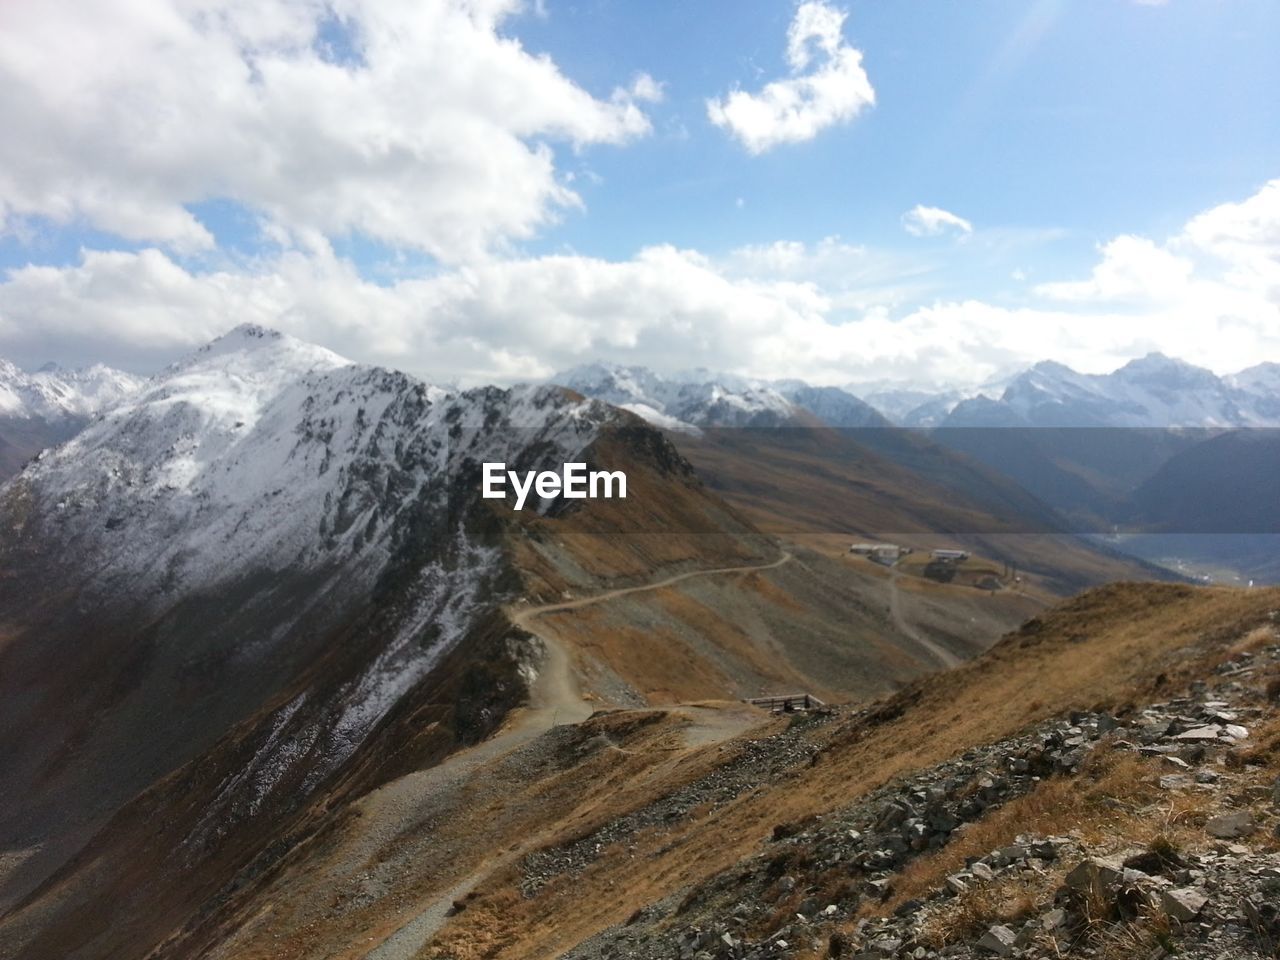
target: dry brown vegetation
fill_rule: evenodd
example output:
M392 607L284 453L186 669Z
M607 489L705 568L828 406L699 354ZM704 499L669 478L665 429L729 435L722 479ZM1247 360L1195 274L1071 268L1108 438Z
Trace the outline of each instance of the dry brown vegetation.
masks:
M1280 607L1279 590L1245 592L1164 585L1132 584L1101 588L1044 614L972 664L910 686L856 725L832 733L815 766L737 799L706 820L673 824L669 830L635 839L630 849L610 851L575 881L551 885L535 898L473 917L470 909L448 929L440 947L462 958L535 958L552 956L609 924L623 922L637 907L731 867L766 841L775 825L838 809L900 774L938 763L974 745L1010 737L1031 723L1071 710L1099 706L1114 710L1174 693L1222 660L1240 638L1271 622L1270 613ZM972 836L975 850L1044 822L1075 814L1080 829L1096 828L1103 837L1107 820L1149 841L1174 838L1204 815L1192 798L1170 800L1162 820L1136 822L1136 803L1152 798L1147 762L1123 756L1110 764L1088 770L1093 789L1078 796L1067 781L1049 781L1035 794L995 815ZM506 929L505 945L494 952L470 948L476 921ZM1134 799L1130 810L1102 802L1108 794ZM627 897L584 896L584 891L625 890Z

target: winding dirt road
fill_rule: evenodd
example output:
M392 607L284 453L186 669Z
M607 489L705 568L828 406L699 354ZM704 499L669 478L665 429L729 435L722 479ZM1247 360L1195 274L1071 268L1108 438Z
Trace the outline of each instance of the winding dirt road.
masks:
M745 565L689 571L653 583L632 587L615 589L577 599L523 608L508 608L508 614L513 623L538 637L545 644L546 660L532 692L532 704L516 720L514 726L540 729L563 722L576 723L588 718L593 710L582 697L568 654L555 637L530 625L540 616L584 608L640 593L659 590L694 578L764 571L777 568L794 559L791 553L784 551L778 559L765 564Z
M605 603L625 596L662 589L693 578L756 572L777 568L790 561L793 556L785 550L780 558L768 563L689 571L650 584L611 590L574 600L507 610L512 623L539 637L545 648L545 660L531 691L531 705L514 712L509 722L499 733L479 745L455 754L434 768L409 775L383 789L374 802L383 806L396 796L403 804L414 791L434 789L441 781L466 776L488 762L505 755L555 725L581 722L590 717L594 708L583 697L568 653L554 636L531 625L540 616ZM367 960L412 960L447 921L452 903L464 897L499 866L515 861L534 845L536 838L531 838L525 845L485 864L427 902L415 916L365 955ZM700 747L727 740L758 722L747 707L726 708L694 704L659 708L666 712L679 712L691 721L685 732L685 747Z

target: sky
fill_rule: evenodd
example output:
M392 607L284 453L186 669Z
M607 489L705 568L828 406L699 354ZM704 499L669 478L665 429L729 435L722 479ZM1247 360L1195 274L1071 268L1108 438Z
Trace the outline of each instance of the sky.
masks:
M99 362L146 374L243 321L272 326L357 359L459 384L537 379L595 360L846 385L971 388L1048 358L1099 373L1156 350L1227 373L1280 357L1280 8L1273 0L656 0L122 0L106 5L63 0L8 0L0 6L0 355L26 366Z

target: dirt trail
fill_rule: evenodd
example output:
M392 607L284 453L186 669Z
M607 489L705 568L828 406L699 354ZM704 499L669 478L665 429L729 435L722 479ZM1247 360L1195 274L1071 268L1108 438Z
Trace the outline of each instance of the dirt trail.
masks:
M515 612L511 618L517 625L527 628L527 621L543 614L581 608L614 599L626 595L660 589L693 578L725 574L757 572L777 568L793 559L791 552L783 551L780 558L769 563L694 570L667 578L661 581L633 587L616 589L582 598L556 603L525 608Z
M556 638L548 632L541 632L530 623L542 615L573 610L611 601L625 596L662 589L693 578L770 570L782 566L793 558L791 553L784 551L778 559L765 564L745 565L691 571L645 585L615 589L581 598L519 609L509 608L508 613L513 623L538 637L545 645L546 659L533 691L531 706L520 713L513 722L513 730L533 728L541 729L561 723L577 723L591 716L592 708L583 698L568 654Z
M923 646L931 652L942 666L949 669L959 665L963 661L955 655L924 635L908 623L902 613L900 590L898 582L902 575L898 569L891 567L889 571L888 587L890 596L890 615L900 631Z
M594 708L584 699L568 652L554 636L531 625L541 615L578 609L634 594L662 589L691 578L762 571L777 568L793 559L785 550L780 558L769 563L690 571L646 585L611 590L583 598L507 611L513 623L540 638L545 646L545 661L531 692L531 705L516 711L501 732L483 743L456 754L435 768L408 775L382 789L370 801L368 812L376 822L379 810L393 812L400 818L411 795L421 795L446 781L469 775L483 765L507 754L556 725L582 722L592 715ZM412 960L447 921L453 901L460 900L497 869L520 858L537 844L536 836L495 861L488 862L428 902L421 911L366 955L366 960ZM686 748L704 747L736 737L761 721L758 712L741 704L709 703L653 708L685 717L684 742Z

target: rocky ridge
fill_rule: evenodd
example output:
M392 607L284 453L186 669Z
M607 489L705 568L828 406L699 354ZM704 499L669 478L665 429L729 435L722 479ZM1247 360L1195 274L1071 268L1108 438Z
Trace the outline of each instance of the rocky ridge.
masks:
M1275 689L1260 692L1252 678L1276 674L1280 645L1226 661L1211 682L1194 684L1185 697L1145 705L1118 716L1101 712L1075 713L901 780L813 823L778 824L769 850L708 884L653 905L567 955L575 960L751 960L779 957L885 960L1009 957L1161 958L1174 955L1216 960L1277 957L1280 946L1280 778L1257 784L1258 750L1252 728L1275 720ZM1099 771L1119 762L1144 763L1140 801L1104 797L1109 804L1137 803L1130 815L1155 818L1176 809L1187 822L1141 847L1079 827L1060 834L1029 832L964 862L916 893L904 881L925 858L959 842L995 813L1059 780L1083 791Z

